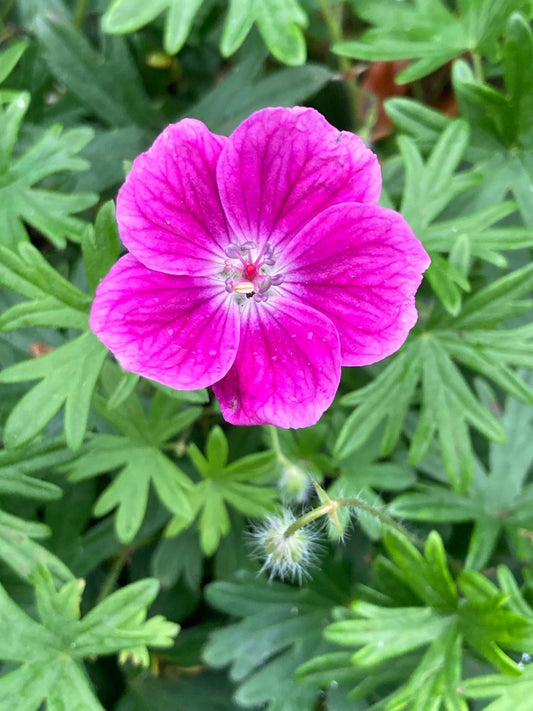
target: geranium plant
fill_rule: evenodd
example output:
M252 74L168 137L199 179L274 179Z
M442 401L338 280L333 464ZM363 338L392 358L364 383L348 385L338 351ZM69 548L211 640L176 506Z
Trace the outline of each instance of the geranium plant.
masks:
M0 10L0 526L0 711L139 711L233 709L284 711L531 711L533 639L532 328L533 146L533 6L526 0L158 0L8 0Z

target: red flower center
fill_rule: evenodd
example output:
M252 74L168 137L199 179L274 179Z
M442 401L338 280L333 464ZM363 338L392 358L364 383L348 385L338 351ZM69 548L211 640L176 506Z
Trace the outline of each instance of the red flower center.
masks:
M248 263L245 267L243 271L243 277L251 281L256 277L258 271L256 265L252 263Z

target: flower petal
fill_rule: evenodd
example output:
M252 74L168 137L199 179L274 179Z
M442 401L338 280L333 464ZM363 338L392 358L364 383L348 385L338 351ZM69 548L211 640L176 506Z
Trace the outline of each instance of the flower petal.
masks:
M169 126L162 132L148 151L137 157L117 199L117 217L120 235L127 249L149 268L172 274L188 274L194 276L213 274L223 262L225 248L229 242L227 227L216 184L216 165L227 138L213 134L198 120L186 119Z
M302 230L280 268L285 277L282 288L330 318L339 332L343 365L357 366L371 364L395 352L403 343L417 319L414 296L430 260L422 245L412 232L402 216L392 210L370 205L346 204L330 208Z
M299 428L315 424L334 398L340 380L340 359L338 334L329 319L297 301L283 299L278 293L266 303L249 302L243 316L239 349L233 366L224 378L213 386L215 394L220 401L223 415L228 422L239 425L270 424L287 428Z
M304 225L322 211L332 205L349 201L377 203L381 188L381 174L377 158L358 137L351 133L339 131L328 123L322 115L312 109L298 107L263 109L253 114L233 132L221 155L217 170L217 175L222 203L232 229L238 238L265 240L270 239L277 247L302 229Z
M225 375L234 361L239 341L239 309L223 286L209 279L169 275L147 269L134 256L128 254L120 259L98 286L90 317L90 326L93 331L113 353L123 368L177 389L188 390L208 386Z

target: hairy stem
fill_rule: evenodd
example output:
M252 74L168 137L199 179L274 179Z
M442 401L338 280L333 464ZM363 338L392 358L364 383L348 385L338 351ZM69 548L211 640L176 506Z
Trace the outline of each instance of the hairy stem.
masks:
M408 531L399 523L379 509L359 498L353 497L349 498L332 499L322 504L316 508L304 514L291 524L284 532L284 536L288 538L301 528L315 520L325 515L334 514L339 508L348 507L353 507L369 513L378 519L383 525L396 530L408 539L408 540L419 548L424 546L424 541L415 536Z

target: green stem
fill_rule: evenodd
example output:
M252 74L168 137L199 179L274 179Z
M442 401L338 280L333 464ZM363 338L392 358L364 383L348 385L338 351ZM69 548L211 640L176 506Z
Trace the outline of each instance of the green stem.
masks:
M353 128L358 122L359 111L358 98L358 92L355 80L349 78L352 73L352 64L348 58L337 55L338 64L345 81L348 94ZM320 0L321 11L329 31L331 37L334 43L343 41L342 24L342 11L343 1L339 6L339 12L335 13L329 5L329 0Z
M475 50L470 52L472 58L473 64L474 73L475 77L478 82L484 82L484 75L482 62L481 57Z
M125 546L115 559L101 589L96 602L98 603L105 599L113 590L123 569L127 562L133 550L130 546Z
M77 0L74 17L74 22L76 26L80 29L82 28L85 16L87 5L87 0Z
M285 530L284 534L285 538L288 538L301 528L322 516L336 512L339 508L346 507L354 507L360 510L368 512L379 520L383 525L394 529L407 538L411 543L420 548L424 548L424 541L415 536L408 531L400 524L382 511L361 499L354 497L349 498L332 499L322 504L316 508L304 514L295 521Z
M286 466L290 466L291 462L285 455L282 450L277 430L275 426L269 425L269 427L272 443L272 448L274 452L279 463Z

